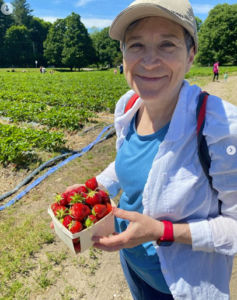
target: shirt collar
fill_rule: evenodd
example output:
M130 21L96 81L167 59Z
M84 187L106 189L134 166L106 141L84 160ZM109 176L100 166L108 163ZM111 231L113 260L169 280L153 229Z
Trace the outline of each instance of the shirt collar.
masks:
M188 82L184 80L179 96L170 124L169 128L164 140L169 142L178 141L185 134L185 130L187 115L189 109L194 110L196 106L196 101L197 95L202 91L197 85L190 86ZM141 106L143 102L142 98L138 98L133 107L125 114L123 114L117 118L117 123L122 127L128 122L130 122L135 114Z

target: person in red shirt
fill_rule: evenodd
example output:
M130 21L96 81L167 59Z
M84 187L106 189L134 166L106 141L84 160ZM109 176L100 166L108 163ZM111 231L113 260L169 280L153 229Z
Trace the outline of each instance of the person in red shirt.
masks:
M216 77L218 82L219 74L219 61L215 62L217 63L214 63L213 68L213 72L214 74L213 79L213 83L215 80Z

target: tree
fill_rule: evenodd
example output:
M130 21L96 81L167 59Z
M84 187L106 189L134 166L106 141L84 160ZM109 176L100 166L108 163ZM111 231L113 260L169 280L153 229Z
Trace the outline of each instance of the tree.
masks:
M27 0L14 0L10 3L13 5L13 17L16 25L20 25L18 26L24 25L27 27L28 27L32 19L32 15L31 14L33 11L33 9L31 9L29 4L25 1Z
M56 66L61 66L62 64L62 53L64 45L64 40L66 29L66 23L65 19L57 19L53 24L49 30L47 37L44 43L44 54L45 58L49 61L47 62Z
M119 41L116 41L110 38L109 33L109 27L106 27L100 31L96 30L93 31L91 35L96 52L96 56L98 57L98 60L103 66L108 65L117 65L118 61L122 62L122 54L120 49L120 45Z
M73 13L65 19L66 25L66 29L62 54L62 63L66 66L71 68L76 67L80 68L85 67L89 64L93 62L95 55L95 51L93 47L92 42L87 30L84 25L81 21L79 14Z
M195 16L196 24L197 28L197 32L199 32L201 28L202 23L203 23L201 19Z
M30 39L30 35L28 30L25 25L19 26L12 25L9 29L7 29L5 37L5 45L6 51L8 54L8 61L11 65L24 66L28 66L31 64L32 60L33 50L32 43Z
M237 4L230 5L225 3L226 4L220 4L216 6L210 11L208 16L202 25L200 30L199 37L199 51L196 57L196 62L203 64L211 64L215 61L219 60L220 64L226 63L232 61L237 62Z
M29 25L30 38L33 44L34 58L34 60L38 60L40 65L44 65L46 63L46 59L44 57L44 51L43 44L47 37L49 30L52 25L50 22L46 22L43 20L39 18L33 17Z

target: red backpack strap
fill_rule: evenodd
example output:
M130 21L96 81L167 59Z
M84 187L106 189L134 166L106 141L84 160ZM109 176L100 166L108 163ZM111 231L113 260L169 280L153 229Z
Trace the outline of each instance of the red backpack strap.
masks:
M132 108L136 101L139 97L140 96L135 93L129 100L126 105L124 113L125 113L130 109Z
M209 94L206 92L201 92L199 96L198 103L196 111L197 125L197 133L198 153L199 159L203 169L208 179L211 186L212 186L212 179L210 175L209 174L209 170L211 162L211 158L209 154L208 149L207 143L205 138L203 135L203 131L205 123L206 106Z

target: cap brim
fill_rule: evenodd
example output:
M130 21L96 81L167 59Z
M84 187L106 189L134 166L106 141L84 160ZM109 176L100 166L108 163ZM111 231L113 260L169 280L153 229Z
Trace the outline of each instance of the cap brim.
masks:
M131 23L137 20L142 18L155 16L162 17L166 18L177 23L186 29L190 33L194 40L195 46L195 52L197 52L198 42L197 43L196 33L191 26L188 26L188 24L168 10L160 6L151 4L139 4L133 5L128 7L121 12L114 20L110 27L109 34L111 38L116 40L123 41L126 30Z

